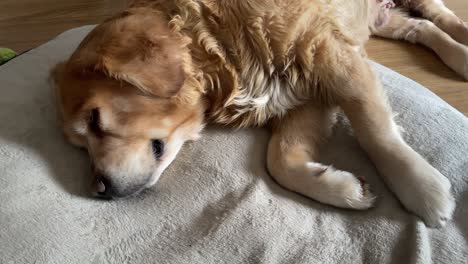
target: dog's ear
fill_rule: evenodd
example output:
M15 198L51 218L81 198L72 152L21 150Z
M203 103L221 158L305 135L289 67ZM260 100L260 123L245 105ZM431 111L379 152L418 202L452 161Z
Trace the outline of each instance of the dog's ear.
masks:
M116 79L126 81L144 92L154 96L166 98L174 96L181 88L185 80L185 76L183 68L183 62L180 53L181 51L175 48L176 45L168 35L150 35L146 33L127 37L122 35L122 39L118 39L116 45L109 46L102 57L100 65L105 73L109 76Z
M165 98L173 97L181 88L185 80L182 53L182 47L179 40L168 28L168 23L154 13L136 9L123 13L99 26L88 35L79 47L79 53L73 55L72 59L79 68L85 71L101 72L112 78L124 81L136 87L145 93L154 96Z

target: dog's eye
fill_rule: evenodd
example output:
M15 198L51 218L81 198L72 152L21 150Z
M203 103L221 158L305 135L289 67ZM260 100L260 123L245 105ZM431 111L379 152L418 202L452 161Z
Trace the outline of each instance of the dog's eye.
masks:
M96 109L92 109L91 112L89 119L89 127L92 133L99 137L102 137L102 133L103 135L100 125L100 113L98 108L94 108Z
M163 156L164 148L164 142L161 140L152 140L152 148L154 155L156 158L157 159L161 158L162 154Z

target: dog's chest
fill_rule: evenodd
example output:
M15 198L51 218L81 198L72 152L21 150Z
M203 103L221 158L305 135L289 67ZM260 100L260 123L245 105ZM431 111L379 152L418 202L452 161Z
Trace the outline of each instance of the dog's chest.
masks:
M317 50L334 26L328 14L330 10L319 1L300 0L294 1L253 1L228 1L223 5L217 5L218 1L207 1L208 5L203 6L200 21L193 26L193 34L192 56L202 71L206 81L210 116L215 122L234 124L239 126L262 125L273 117L284 115L289 109L303 103L310 98L316 84L314 73L314 61Z

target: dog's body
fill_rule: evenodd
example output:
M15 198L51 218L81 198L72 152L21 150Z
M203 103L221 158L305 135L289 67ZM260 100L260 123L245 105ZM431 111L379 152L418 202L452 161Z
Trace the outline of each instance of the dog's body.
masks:
M365 209L371 206L374 199L363 180L350 173L317 163L317 148L330 134L337 107L341 108L350 120L360 143L367 152L392 190L409 210L417 214L429 225L440 226L451 217L454 207L449 181L408 146L400 136L380 84L366 61L363 46L371 34L419 42L433 48L443 60L457 72L468 78L466 25L437 0L403 1L397 4L419 11L451 34L453 38L427 20L412 19L393 9L393 2L383 0L251 0L245 1L223 0L195 0L155 1L141 0L134 3L128 10L97 27L83 42L70 59L55 69L58 104L66 135L72 143L88 148L97 178L96 192L106 196L123 196L134 193L155 183L165 168L170 164L185 141L196 139L207 121L240 127L270 125L272 132L267 161L270 174L284 187L327 204L348 208ZM451 49L440 49L450 44Z

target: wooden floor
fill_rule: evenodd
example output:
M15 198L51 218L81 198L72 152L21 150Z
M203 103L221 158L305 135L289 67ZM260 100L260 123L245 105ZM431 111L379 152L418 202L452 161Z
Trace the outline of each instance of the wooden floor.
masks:
M0 47L8 47L20 52L30 49L52 38L61 32L80 25L95 24L124 8L129 0L0 0ZM465 82L441 62L434 53L423 47L406 43L381 39L371 39L367 46L367 50L370 58L422 84L430 89L463 113L468 116L468 82ZM446 5L453 10L464 20L468 22L468 0L445 0Z

